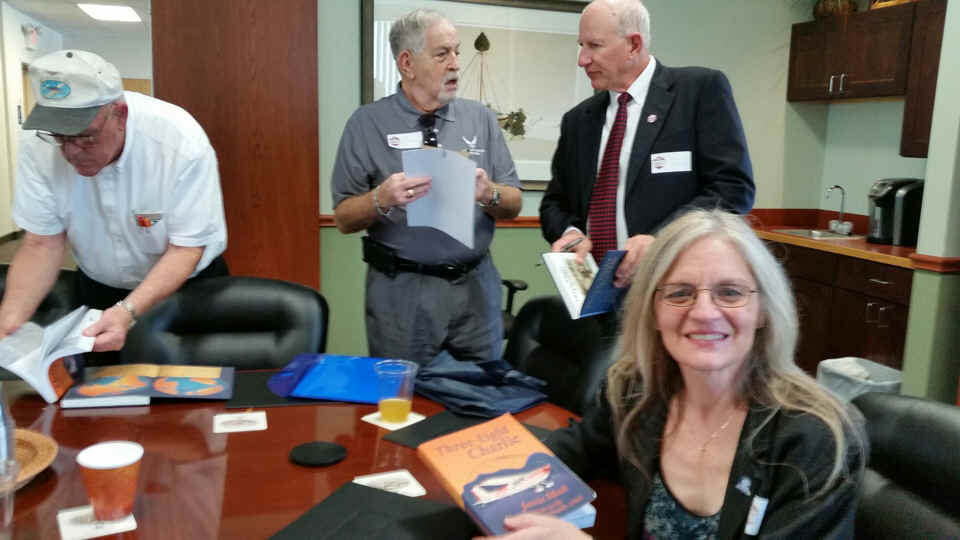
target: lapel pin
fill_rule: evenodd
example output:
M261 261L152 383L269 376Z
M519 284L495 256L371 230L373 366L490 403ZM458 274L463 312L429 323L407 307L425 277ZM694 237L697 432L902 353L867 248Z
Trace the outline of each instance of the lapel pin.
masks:
M742 476L739 481L735 486L737 490L738 490L748 497L751 496L751 480L746 476Z
M650 114L646 119L648 123L652 124L656 122L658 117L657 116L656 114Z

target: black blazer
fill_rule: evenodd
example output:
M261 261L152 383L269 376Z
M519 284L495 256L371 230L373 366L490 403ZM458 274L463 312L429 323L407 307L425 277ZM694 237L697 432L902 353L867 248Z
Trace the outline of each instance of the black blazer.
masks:
M747 414L725 492L716 539L720 540L749 539L753 538L803 540L848 539L853 537L859 483L864 479L860 463L868 452L865 448L851 447L847 461L848 473L828 493L810 501L807 496L822 488L833 464L835 447L833 437L825 423L814 416L797 411L776 411L770 418L771 410L753 406ZM598 477L610 478L623 484L627 500L628 539L643 539L646 506L651 492L650 480L659 467L660 444L666 420L666 408L658 407L646 414L634 437L642 457L641 469L618 456L613 423L605 386L597 397L600 402L588 407L582 421L552 433L546 442L547 446L586 482ZM754 496L759 496L769 500L756 536L746 534L745 529Z
M633 142L628 171L625 200L628 235L652 234L684 210L695 207L711 209L718 207L746 215L752 208L755 190L752 170L743 129L728 80L721 72L701 67L670 68L657 63ZM560 139L552 162L552 178L540 206L542 232L546 240L552 243L571 225L586 231L587 214L597 171L601 135L610 93L605 91L587 99L566 113L562 119ZM691 151L691 171L651 174L651 154Z

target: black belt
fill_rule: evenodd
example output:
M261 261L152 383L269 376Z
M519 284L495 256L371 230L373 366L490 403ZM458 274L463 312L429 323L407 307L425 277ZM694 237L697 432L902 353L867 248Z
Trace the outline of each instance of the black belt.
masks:
M393 250L372 239L368 236L363 236L363 260L377 270L391 277L395 276L399 272L410 272L433 276L453 281L461 278L472 270L483 260L484 255L469 263L451 264L424 264L402 258L395 255Z

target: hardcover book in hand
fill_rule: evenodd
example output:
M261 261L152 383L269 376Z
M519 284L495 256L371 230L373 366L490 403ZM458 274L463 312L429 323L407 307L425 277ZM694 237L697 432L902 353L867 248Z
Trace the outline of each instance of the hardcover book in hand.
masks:
M551 252L541 254L544 262L573 320L617 310L628 288L618 288L613 285L616 269L626 254L624 250L611 250L606 253L598 267L592 255L587 253L582 264L576 263L576 254L571 252Z
M497 418L426 442L417 447L418 456L428 466L457 504L489 535L504 534L504 519L509 516L529 512L553 515L567 520L582 528L592 526L595 512L590 504L596 493L509 413Z
M0 366L16 374L29 384L49 403L57 401L74 382L71 372L72 355L92 351L95 338L83 336L82 332L100 318L102 311L81 306L58 320L45 327L28 321L15 332L0 341Z
M151 397L162 398L215 399L229 399L233 394L234 367L140 364L125 364L102 367L89 380L68 390L61 401L61 408L72 408L125 406L150 404Z

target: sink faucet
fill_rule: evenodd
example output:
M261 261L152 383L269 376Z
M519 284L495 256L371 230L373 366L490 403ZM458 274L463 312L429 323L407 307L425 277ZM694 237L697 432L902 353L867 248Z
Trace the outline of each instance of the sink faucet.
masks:
M830 230L842 234L848 234L852 228L852 223L849 224L843 220L845 196L845 191L843 187L839 185L834 185L826 189L826 198L829 198L832 191L839 190L841 197L838 219L835 221L831 221L830 226Z

